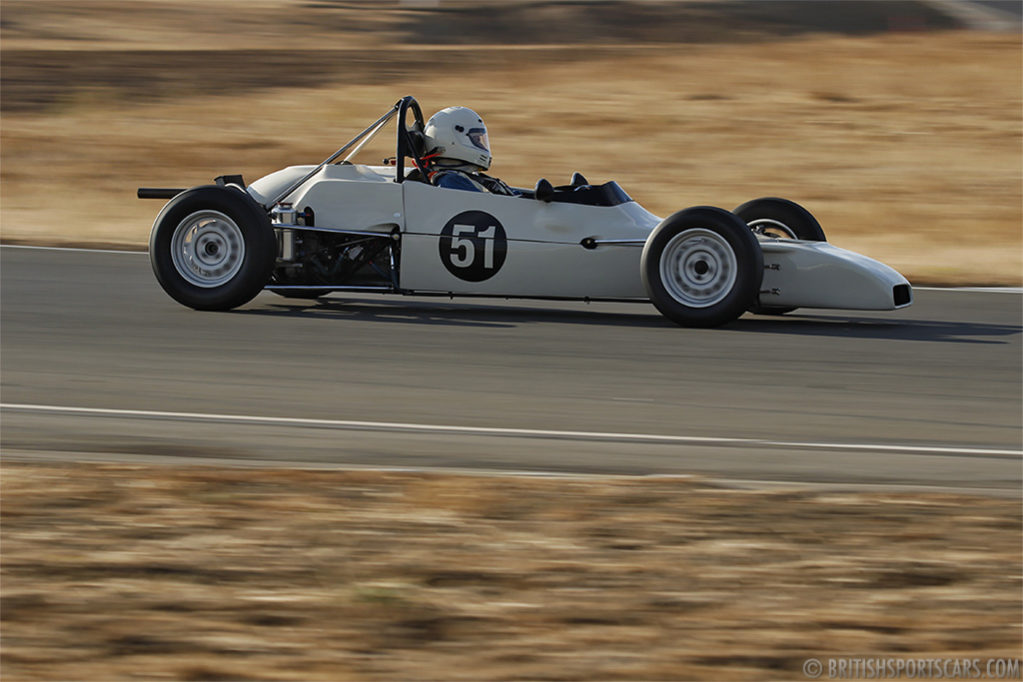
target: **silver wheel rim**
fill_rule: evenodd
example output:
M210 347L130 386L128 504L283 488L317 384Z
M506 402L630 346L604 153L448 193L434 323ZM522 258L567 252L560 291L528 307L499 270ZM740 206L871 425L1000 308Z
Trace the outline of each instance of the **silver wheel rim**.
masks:
M693 308L704 308L712 306L724 300L732 290L738 273L738 260L732 246L718 233L705 229L697 228L683 231L671 239L665 247L660 260L660 271L661 281L669 294L680 303Z
M244 240L240 229L233 219L217 211L205 210L191 213L177 225L171 240L171 249L173 264L178 273L191 284L204 288L211 288L223 285L232 279L241 269L245 253Z
M782 222L771 219L762 218L750 221L748 224L752 231L757 234L772 238L795 239L799 239L795 231Z

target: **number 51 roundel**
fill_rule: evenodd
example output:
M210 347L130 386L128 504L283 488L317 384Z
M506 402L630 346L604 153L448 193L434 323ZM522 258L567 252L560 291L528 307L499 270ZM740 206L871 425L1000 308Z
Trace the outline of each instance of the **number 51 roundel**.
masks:
M439 252L441 260L449 272L463 281L480 282L493 277L502 267L507 255L507 240L504 228L494 216L481 211L466 211L451 218L443 227L439 242Z

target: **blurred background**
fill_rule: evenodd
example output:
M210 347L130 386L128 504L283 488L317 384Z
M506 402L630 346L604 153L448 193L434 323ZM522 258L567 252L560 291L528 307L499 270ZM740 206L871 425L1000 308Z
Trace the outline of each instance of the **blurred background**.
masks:
M5 416L0 502L3 551L0 663L4 680L27 679L577 679L804 679L802 661L820 655L1017 657L1020 631L1020 500L929 492L725 488L698 478L511 477L210 466L209 461L241 463L249 446L227 423L193 431L183 422L124 424L106 419L56 430L37 415ZM657 1L1 0L0 16L0 237L4 242L144 248L160 202L136 200L137 186L189 187L232 172L254 179L288 165L319 162L405 95L417 96L427 114L454 103L478 110L488 123L496 176L520 187L581 172L595 183L613 179L659 216L699 203L732 208L757 196L781 195L816 213L832 242L892 264L917 284L1023 285L1023 77L1019 1ZM1010 363L1019 317L996 325L988 308L960 322L913 307L901 320L825 318L685 335L623 314L551 312L529 327L539 308L512 315L469 307L374 308L365 304L273 317L199 317L169 302L145 276L164 307L150 312L115 295L71 314L42 287L25 301L5 296L5 399L48 394L63 402L228 412L272 410L309 418L344 415L348 397L401 396L383 412L411 420L414 401L438 424L464 420L444 400L458 389L415 367L489 347L465 366L485 423L502 423L496 406L517 417L555 406L543 419L602 419L590 387L615 386L618 349L646 352L637 381L673 398L658 412L646 400L608 396L616 423L650 423L675 408L692 427L706 414L728 414L741 434L768 419L783 425L873 429L884 419L906 419L932 439L1018 432L1019 353ZM567 468L590 456L588 443L537 455ZM361 458L378 452L369 437L326 433ZM696 363L707 361L721 391L708 401ZM73 284L94 263L58 253L75 266L54 289ZM29 288L49 274L32 268L38 253L15 270ZM66 461L102 449L126 458L105 464ZM427 443L421 451L456 464L444 443ZM368 160L394 154L391 139L381 135ZM952 405L957 420L942 426L931 405ZM416 462L417 433L405 435L403 461ZM951 478L957 469L939 460L913 460ZM796 459L780 453L780 471L798 472ZM926 361L890 370L916 353ZM205 384L190 378L214 367ZM311 352L292 354L298 338Z
M539 176L562 182L577 170L593 181L617 180L642 204L660 216L697 203L732 208L755 196L781 195L802 203L818 216L831 241L889 263L918 283L1020 285L1023 272L1020 2L917 1L685 1L238 0L70 1L3 0L0 28L2 56L2 238L8 242L120 245L143 249L158 205L133 198L138 185L183 187L204 183L222 173L243 173L249 181L286 165L319 162L406 93L418 97L427 114L455 103L480 111L489 126L495 161L491 171L513 185L532 186Z

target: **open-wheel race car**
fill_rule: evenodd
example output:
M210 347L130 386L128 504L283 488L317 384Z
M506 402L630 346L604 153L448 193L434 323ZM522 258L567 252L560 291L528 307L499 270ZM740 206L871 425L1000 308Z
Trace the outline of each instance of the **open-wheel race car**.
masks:
M220 176L214 184L185 189L139 188L138 197L169 199L153 225L149 253L155 275L166 292L180 303L199 310L226 310L245 304L264 289L289 297L314 298L337 291L427 295L651 302L666 317L683 326L716 326L732 321L746 312L776 314L807 307L889 311L912 304L912 289L906 279L884 263L829 245L819 224L809 212L793 202L776 198L753 199L732 211L706 206L687 208L662 219L643 209L614 181L592 186L577 172L567 186L553 186L542 178L533 189L508 188L502 193L453 189L433 183L423 116L416 99L405 97L321 164L285 167L246 186L241 176ZM383 165L363 165L352 160L374 136L396 119L397 153Z

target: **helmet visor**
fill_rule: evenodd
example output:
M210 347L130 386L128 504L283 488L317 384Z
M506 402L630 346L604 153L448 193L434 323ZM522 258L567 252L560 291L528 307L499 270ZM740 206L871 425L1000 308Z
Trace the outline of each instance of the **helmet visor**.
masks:
M467 135L474 146L484 151L489 153L489 142L486 128L473 128L468 130Z

